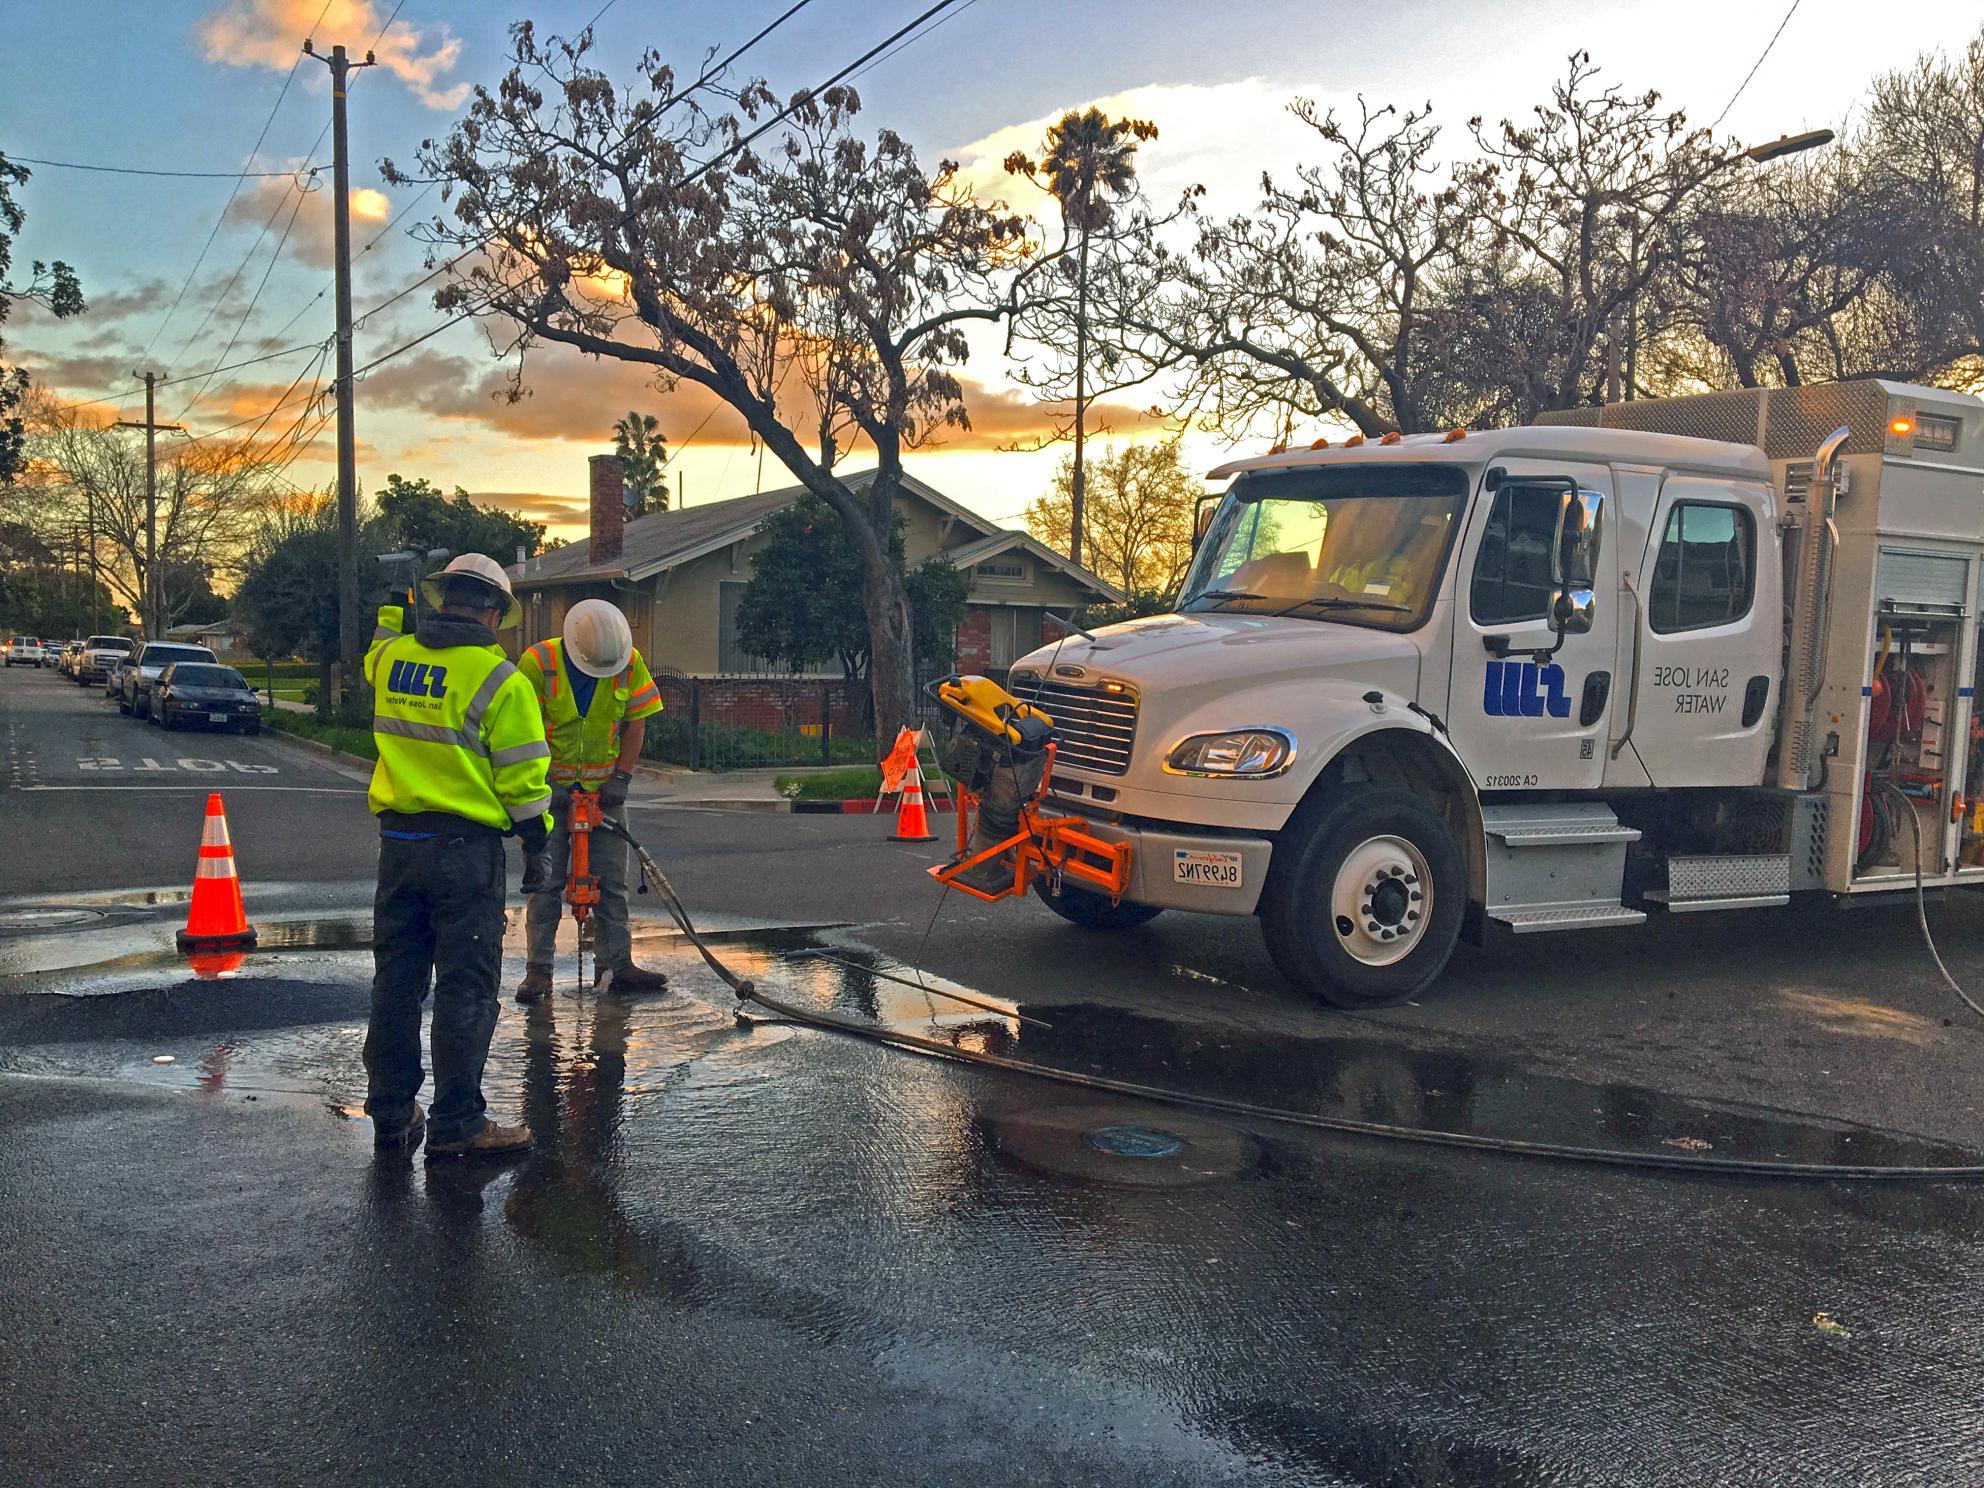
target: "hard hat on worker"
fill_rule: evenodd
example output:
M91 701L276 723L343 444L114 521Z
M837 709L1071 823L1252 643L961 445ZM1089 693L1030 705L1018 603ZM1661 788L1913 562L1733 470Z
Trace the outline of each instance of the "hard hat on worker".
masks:
M565 618L563 629L564 654L573 667L591 677L604 678L616 676L627 668L632 658L634 647L629 623L618 607L603 599L585 599L572 606Z
M509 628L519 623L523 612L512 591L509 575L502 566L487 556L469 552L453 559L443 568L423 580L422 593L437 609L449 602L450 591L463 587L467 580L497 591L501 605L492 600L492 606L504 610L496 628Z

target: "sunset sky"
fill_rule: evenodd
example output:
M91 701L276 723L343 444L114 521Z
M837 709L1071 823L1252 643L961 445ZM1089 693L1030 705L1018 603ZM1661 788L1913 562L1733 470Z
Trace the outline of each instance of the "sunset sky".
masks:
M1291 97L1433 103L1458 151L1468 116L1525 113L1582 47L1624 88L1656 88L1703 123L1722 112L1784 18L1788 0L1408 0L1367 8L1274 0L970 0L935 30L858 78L868 129L895 127L931 162L948 155L1000 190L998 162L1010 149L1035 147L1048 120L1088 102L1155 120L1162 134L1140 157L1145 182L1158 199L1200 181L1218 206L1244 207L1264 169L1281 173L1313 154L1285 107ZM380 178L382 157L409 164L420 141L447 129L471 84L501 77L509 19L528 15L542 32L576 32L603 0L557 0L517 10L476 0L406 0L389 28L393 0L334 0L313 33L324 0L10 1L0 72L0 149L10 156L171 171L281 171L329 158L326 69L305 59L250 166L245 165L305 35L381 57L351 92L355 245L355 305L363 312L420 277L423 249L404 229L439 204ZM130 374L149 365L173 377L330 334L330 216L323 190L297 197L287 176L232 180L112 175L33 165L16 273L32 258L65 258L81 271L90 312L59 324L26 307L7 326L8 349L54 393L142 416L142 391ZM733 420L717 415L682 449L711 406L695 392L656 393L637 369L534 351L521 404L498 398L507 373L473 325L452 328L375 372L357 388L361 478L370 489L394 472L487 493L575 535L588 454L610 448L612 421L633 406L658 414L691 505L757 489L760 463ZM1924 49L1958 50L1979 28L1976 0L1930 0L1894 11L1856 0L1803 0L1719 131L1747 142L1842 121L1874 74L1909 64ZM911 457L909 469L990 517L1013 524L1062 453L1005 453L1045 424L988 344L967 370L976 431ZM785 9L790 0L615 0L597 27L599 60L620 79L647 45L691 69L708 49L733 46ZM927 6L928 0L815 0L739 64L783 94L826 77ZM305 352L160 392L160 413L202 433L264 414L316 356ZM359 362L412 339L439 320L424 289L361 325ZM288 474L304 484L328 479L333 440L328 430ZM278 434L303 411L300 395L267 426ZM1209 464L1219 445L1203 437L1191 449ZM767 458L765 487L792 482Z

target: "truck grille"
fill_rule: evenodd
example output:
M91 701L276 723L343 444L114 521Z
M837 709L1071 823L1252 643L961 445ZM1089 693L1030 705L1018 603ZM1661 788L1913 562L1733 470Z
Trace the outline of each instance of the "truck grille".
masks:
M1017 677L1013 678L1013 695L1039 706L1054 720L1059 760L1074 768L1101 774L1120 775L1128 770L1137 721L1138 705L1135 695Z

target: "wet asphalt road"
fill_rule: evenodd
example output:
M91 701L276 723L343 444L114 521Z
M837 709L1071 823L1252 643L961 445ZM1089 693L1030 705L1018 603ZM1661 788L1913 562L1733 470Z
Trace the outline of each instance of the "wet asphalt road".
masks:
M350 776L281 742L165 738L45 674L0 677L13 775L1 811L17 851L0 871L0 1241L12 1317L0 1334L0 1483L630 1482L741 1483L1865 1484L1982 1482L1979 1267L1984 1186L1785 1184L1597 1169L1404 1147L1118 1099L776 1023L739 1025L730 995L638 902L645 957L675 977L672 995L625 1004L568 991L528 1016L506 1004L487 1082L496 1113L524 1115L541 1136L532 1158L478 1170L373 1158L359 1103L370 829ZM649 804L634 819L733 960L783 997L987 1052L1298 1110L1621 1149L1851 1161L1951 1162L1977 1150L1977 1029L1950 1022L1901 916L1748 917L1469 953L1426 1004L1353 1020L1303 1006L1282 989L1244 926L1165 918L1130 940L1095 942L1030 907L933 907L917 850L880 844L870 821L688 812ZM221 762L251 908L274 947L226 982L191 983L168 949L204 800L173 777L70 792L103 759ZM1958 975L1984 984L1976 909L1956 903L1933 912ZM874 973L925 974L1052 1025L955 1006Z

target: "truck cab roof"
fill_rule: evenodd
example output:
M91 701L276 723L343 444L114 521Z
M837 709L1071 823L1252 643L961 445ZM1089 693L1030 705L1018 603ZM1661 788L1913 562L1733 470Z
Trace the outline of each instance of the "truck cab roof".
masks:
M1353 446L1333 440L1324 448L1309 447L1225 462L1208 473L1208 479L1222 479L1247 472L1354 463L1422 463L1433 460L1479 466L1505 458L1556 459L1596 464L1630 464L1667 467L1738 479L1769 481L1771 474L1770 462L1756 446L1677 435L1608 428L1522 426L1453 435L1442 433L1404 435L1389 445L1372 440Z

